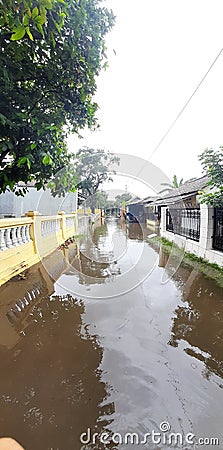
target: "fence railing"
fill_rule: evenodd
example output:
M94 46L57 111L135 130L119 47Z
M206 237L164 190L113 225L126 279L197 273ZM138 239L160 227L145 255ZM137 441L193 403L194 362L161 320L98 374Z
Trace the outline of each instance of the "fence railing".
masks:
M213 242L213 248L217 250L223 251L223 207L219 207L214 209L214 223Z
M30 242L31 238L30 233L31 224L33 223L32 219L26 218L22 218L18 219L14 218L9 218L11 219L6 219L0 220L0 250L1 252L11 248L20 246L26 243Z
M38 262L58 248L68 239L80 233L84 234L87 230L88 225L94 220L97 215L91 215L89 211L87 214L75 213L67 214L60 212L55 216L43 216L35 211L29 211L25 217L20 218L0 219L0 285L27 268Z
M58 218L53 218L47 219L49 218L43 218L41 221L41 236L47 236L51 234L53 234L60 230L61 226L60 221L62 220Z
M166 209L166 230L170 232L186 237L195 241L199 241L200 237L200 209Z

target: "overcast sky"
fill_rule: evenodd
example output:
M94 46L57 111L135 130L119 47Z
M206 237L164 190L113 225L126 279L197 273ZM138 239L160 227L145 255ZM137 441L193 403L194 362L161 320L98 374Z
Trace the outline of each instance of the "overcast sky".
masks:
M75 150L85 145L139 156L156 164L172 179L174 174L185 179L201 175L201 167L197 157L206 147L217 147L223 144L223 53L192 100L160 147L150 159L150 155L194 90L223 46L223 0L137 0L107 0L103 3L116 14L116 25L106 39L108 50L109 68L99 76L96 100L100 106L98 116L101 127L96 133L84 132L84 139L69 138L70 149Z

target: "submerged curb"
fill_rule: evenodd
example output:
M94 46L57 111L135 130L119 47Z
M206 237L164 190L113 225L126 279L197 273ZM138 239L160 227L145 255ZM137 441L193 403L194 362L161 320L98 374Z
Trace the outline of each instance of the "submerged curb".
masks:
M192 253L186 252L179 247L175 244L165 238L160 237L156 236L151 238L146 238L146 242L156 251L159 252L162 248L168 255L173 254L171 255L182 260L181 263L183 265L194 269L198 271L207 277L213 280L223 289L223 267L221 267L215 263L211 263L203 258L197 256Z

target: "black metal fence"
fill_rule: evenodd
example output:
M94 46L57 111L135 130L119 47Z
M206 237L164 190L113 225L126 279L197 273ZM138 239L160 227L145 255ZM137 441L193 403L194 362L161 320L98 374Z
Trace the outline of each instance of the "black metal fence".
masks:
M196 241L199 241L200 237L200 209L166 209L166 230L182 236L184 236Z
M213 243L213 248L218 250L223 251L223 207L219 207L214 209L214 224Z

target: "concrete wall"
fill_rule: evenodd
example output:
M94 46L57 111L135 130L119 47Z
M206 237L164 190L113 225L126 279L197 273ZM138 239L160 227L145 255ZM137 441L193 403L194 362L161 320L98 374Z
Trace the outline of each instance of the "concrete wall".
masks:
M223 266L223 252L219 251L212 248L212 242L214 222L213 215L214 217L214 209L204 204L200 204L201 216L200 239L198 243L190 239L173 233L166 230L166 207L162 207L161 214L160 235L173 242L181 248L188 252L193 253L197 256L201 257L207 260L212 263L216 263L220 266Z
M7 192L0 195L0 218L4 218L5 216L20 217L24 215L28 210L37 211L44 215L57 215L59 211L63 211L67 213L73 212L77 212L77 193L69 193L64 197L53 197L49 189L44 190L42 189L38 191L34 187L30 187L28 193L23 197L17 196L12 192Z

